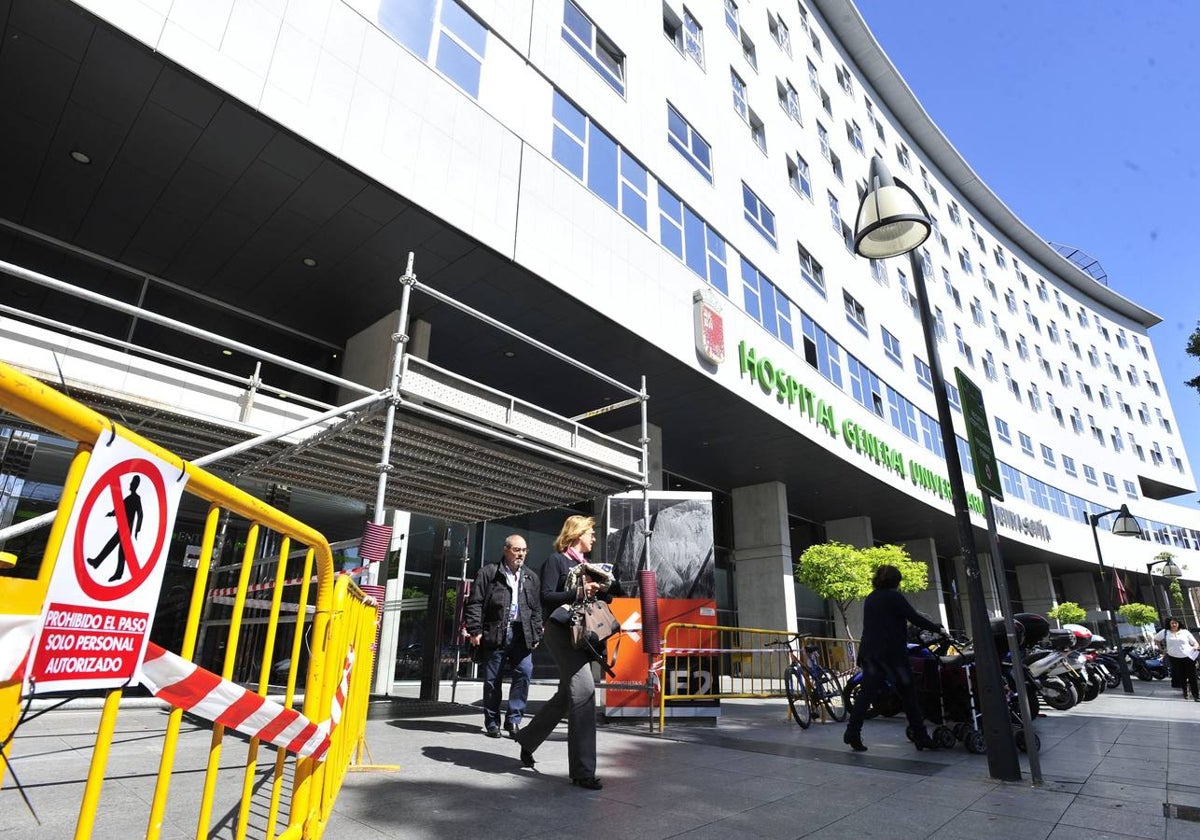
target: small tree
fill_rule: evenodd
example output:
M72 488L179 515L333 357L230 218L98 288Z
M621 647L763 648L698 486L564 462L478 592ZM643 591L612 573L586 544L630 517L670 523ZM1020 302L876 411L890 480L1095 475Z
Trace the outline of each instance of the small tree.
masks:
M893 565L899 569L902 577L900 588L901 592L919 592L928 587L928 572L925 562L912 560L901 546L887 545L864 549L837 542L830 542L809 547L799 558L795 571L796 579L813 592L833 602L839 613L848 638L854 639L848 625L847 610L854 601L864 598L871 592L871 583L875 570L882 565Z
M1154 624L1158 617L1158 609L1143 603L1131 603L1120 606L1116 612L1131 625L1140 627Z
M1182 613L1184 604L1183 594L1181 586L1178 579L1171 579L1167 588L1173 603L1175 607L1176 613Z
M1087 612L1077 602L1064 601L1053 609L1047 612L1048 617L1052 618L1060 622L1060 624L1078 624L1085 620L1087 616Z

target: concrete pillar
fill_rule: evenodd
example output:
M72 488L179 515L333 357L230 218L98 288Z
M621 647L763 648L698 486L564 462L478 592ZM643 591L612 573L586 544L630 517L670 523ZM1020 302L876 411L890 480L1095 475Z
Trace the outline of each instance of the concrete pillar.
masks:
M1099 576L1094 572L1076 572L1062 575L1064 600L1077 603L1088 612L1088 622L1099 622L1103 624L1107 619L1107 615L1100 608L1099 594L1096 584Z
M654 491L660 491L664 489L663 484L662 434L661 427L648 423L647 428L649 440L647 447L649 490ZM619 440L636 445L640 445L641 427L640 421L637 425L625 428L611 433L611 436Z
M735 586L737 594L739 625L743 627L786 630L793 633L796 629L796 613L792 552L790 542L785 485L777 481L732 489L732 506L735 550Z
M841 543L859 548L871 548L874 544L872 522L869 516L857 516L836 520L829 520L824 523L825 533L828 541ZM846 619L854 638L860 638L862 630L862 600L851 602L847 610ZM841 626L841 614L834 608L835 633L840 637L845 631L845 627Z
M1021 590L1024 611L1043 615L1057 605L1049 565L1044 563L1016 566L1016 571Z
M915 609L936 621L944 627L949 627L948 615L943 599L943 590L935 543L930 537L904 542L902 546L913 560L921 561L927 564L929 588L922 592L910 594L906 596Z
M374 388L388 387L391 370L391 358L394 345L392 339L398 325L398 310L389 313L347 340L340 373L343 378ZM428 358L431 327L428 322L415 319L409 324L409 339L407 349L410 354L424 359ZM358 398L360 394L339 390L339 402L344 404Z

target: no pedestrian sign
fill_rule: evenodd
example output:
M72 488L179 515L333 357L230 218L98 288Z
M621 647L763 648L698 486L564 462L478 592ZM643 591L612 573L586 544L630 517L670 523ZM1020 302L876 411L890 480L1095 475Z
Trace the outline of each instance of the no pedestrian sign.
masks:
M54 567L28 677L38 692L118 687L131 680L141 665L158 602L173 525L186 480L179 469L126 440L104 432L97 441L77 493Z

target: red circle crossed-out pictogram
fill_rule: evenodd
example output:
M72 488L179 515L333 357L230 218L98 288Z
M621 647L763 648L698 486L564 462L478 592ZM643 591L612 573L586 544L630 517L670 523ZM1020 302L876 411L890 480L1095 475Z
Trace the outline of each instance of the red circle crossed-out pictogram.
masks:
M165 483L158 467L147 459L135 458L114 465L100 477L88 492L81 507L76 527L73 549L75 575L83 592L95 600L110 601L123 597L134 591L149 577L164 551L167 523L167 509ZM90 527L107 529L110 525L116 530L111 538L127 566L128 578L104 583L98 582L86 566L85 537ZM152 548L139 556L122 486L122 476L145 476L151 488L142 515L148 513L156 527ZM102 497L112 506L112 514L103 512ZM92 517L99 503L101 512ZM105 580L104 573L98 579ZM113 522L106 522L110 516Z

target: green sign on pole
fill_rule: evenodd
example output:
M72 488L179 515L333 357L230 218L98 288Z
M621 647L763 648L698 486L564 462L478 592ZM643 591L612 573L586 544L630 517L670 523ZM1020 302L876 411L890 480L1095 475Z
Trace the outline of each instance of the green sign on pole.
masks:
M956 366L955 375L960 393L961 403L967 429L968 443L975 469L975 477L978 488L983 492L1000 501L1004 499L1002 485L990 432L988 418L980 389Z

